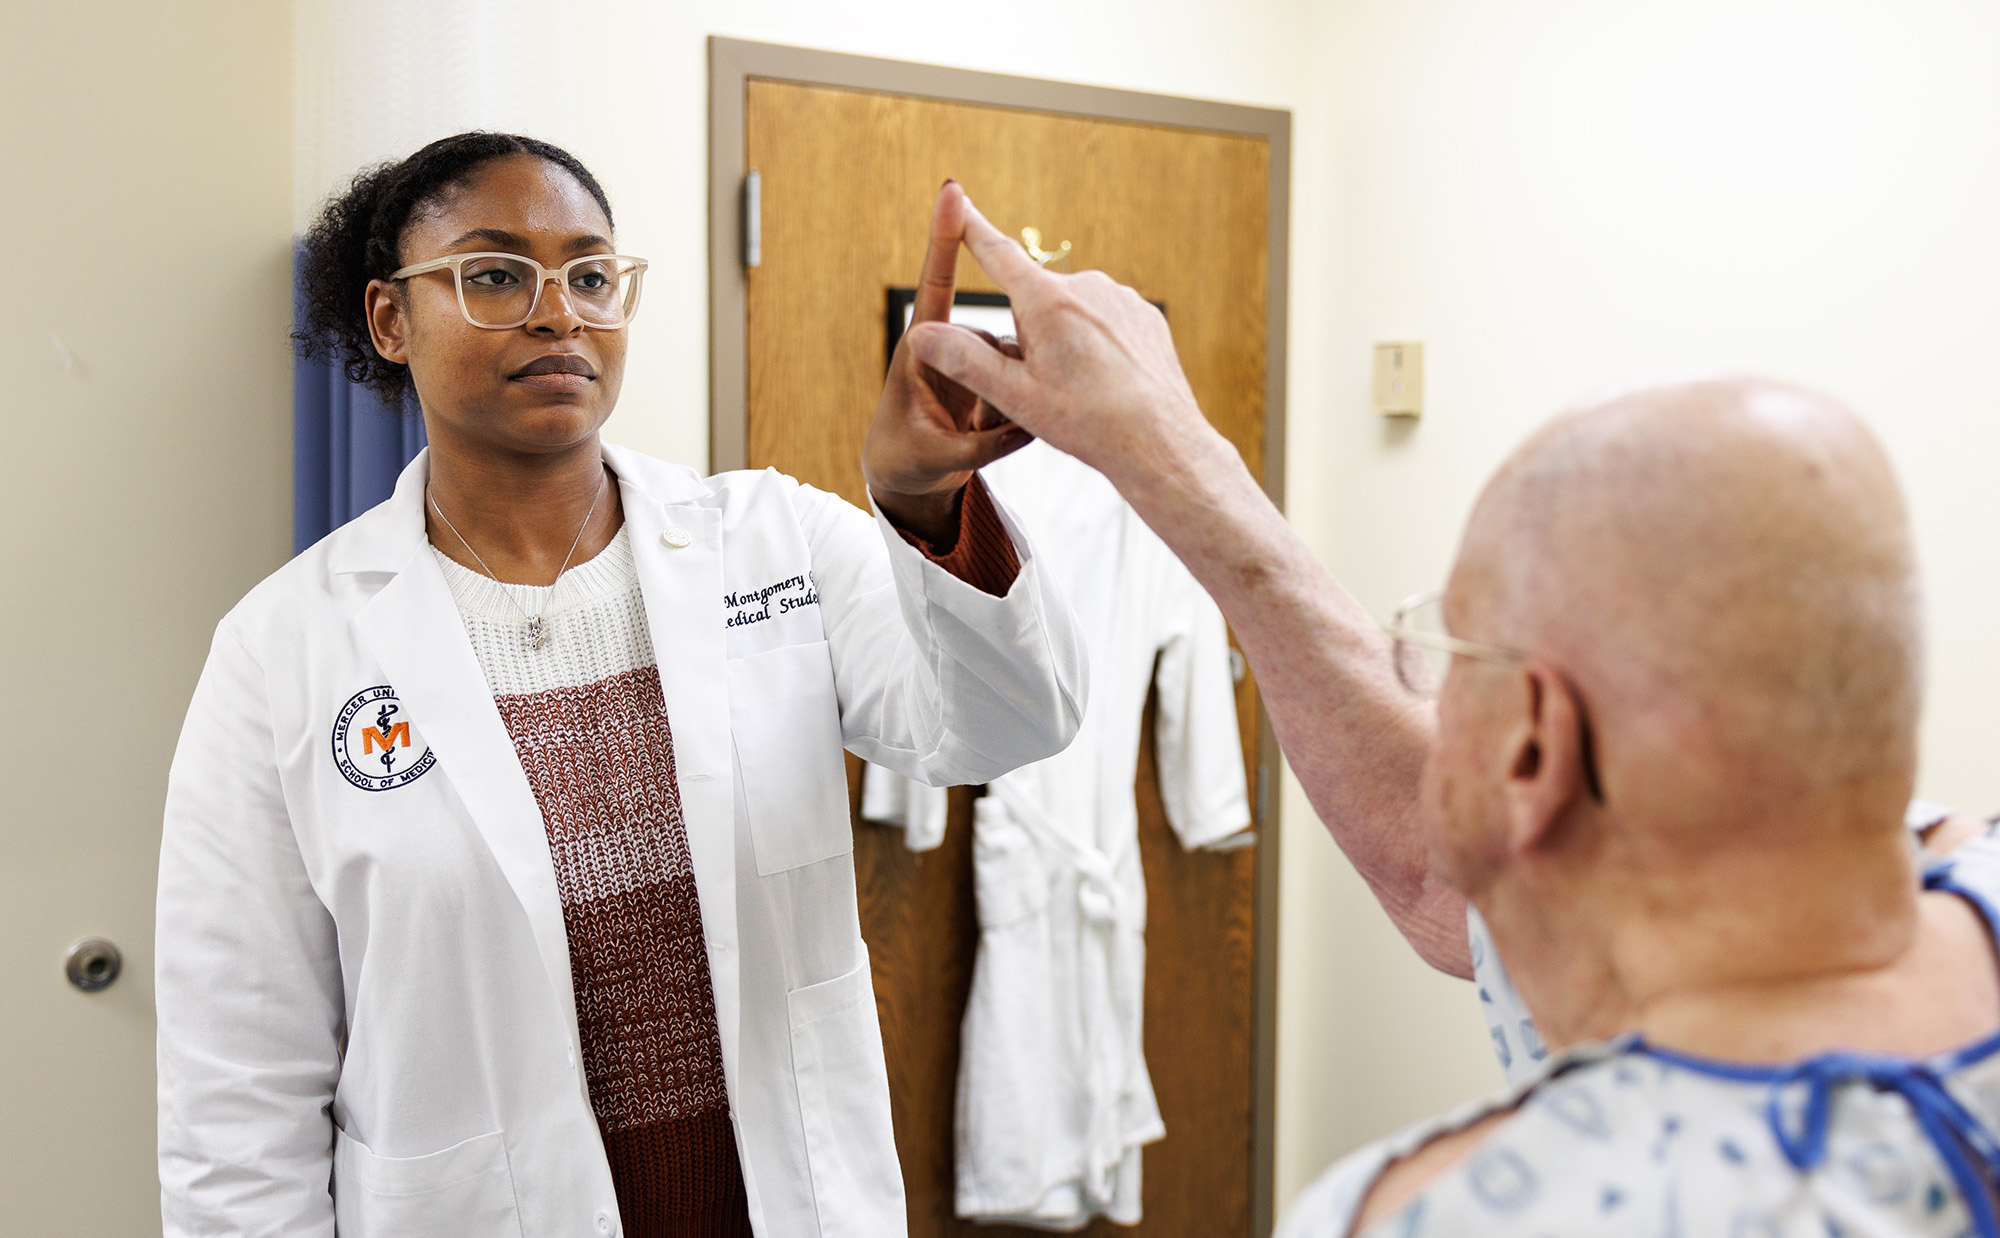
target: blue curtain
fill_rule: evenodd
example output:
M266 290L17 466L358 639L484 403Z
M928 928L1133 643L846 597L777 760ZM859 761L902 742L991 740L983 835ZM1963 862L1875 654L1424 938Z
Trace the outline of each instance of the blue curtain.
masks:
M304 550L341 525L388 497L401 470L426 444L421 418L414 412L405 415L385 406L372 392L347 380L338 365L296 356L294 382L295 552Z

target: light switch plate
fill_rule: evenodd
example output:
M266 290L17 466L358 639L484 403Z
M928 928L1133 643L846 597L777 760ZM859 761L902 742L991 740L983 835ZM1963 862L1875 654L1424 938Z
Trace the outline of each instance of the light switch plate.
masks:
M1423 411L1423 344L1419 342L1388 342L1375 345L1373 376L1373 403L1376 411L1384 416L1418 418Z

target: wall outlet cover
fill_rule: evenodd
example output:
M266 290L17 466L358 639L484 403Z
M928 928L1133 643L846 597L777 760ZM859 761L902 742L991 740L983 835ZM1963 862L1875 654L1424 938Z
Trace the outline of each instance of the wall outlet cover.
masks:
M1373 406L1379 414L1394 417L1420 417L1423 409L1423 343L1406 341L1378 343L1374 351L1373 382Z

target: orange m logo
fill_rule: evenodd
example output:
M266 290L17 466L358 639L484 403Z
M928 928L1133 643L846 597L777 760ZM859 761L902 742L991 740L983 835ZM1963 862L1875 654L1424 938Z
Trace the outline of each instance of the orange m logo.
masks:
M378 746L386 752L396 746L407 747L411 746L409 722L403 721L385 729L363 726L362 733L364 744L364 755L372 754Z

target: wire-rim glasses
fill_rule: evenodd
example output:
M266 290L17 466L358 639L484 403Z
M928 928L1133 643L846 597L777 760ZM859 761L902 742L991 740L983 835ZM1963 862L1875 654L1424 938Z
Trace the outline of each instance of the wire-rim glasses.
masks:
M400 268L390 276L397 281L436 271L450 270L462 315L469 324L482 329L505 330L523 326L535 315L546 283L556 280L574 315L589 328L605 330L621 328L630 322L637 308L646 260L618 254L584 254L552 270L523 255L492 251L450 255Z
M1392 640L1392 656L1399 682L1405 689L1426 700L1436 699L1452 656L1463 656L1497 665L1519 668L1530 664L1531 656L1521 651L1461 639L1450 635L1443 626L1443 591L1435 590L1411 595L1398 607L1390 621L1382 626ZM1601 805L1606 800L1595 754L1595 741L1588 715L1578 698L1578 742L1584 782L1592 800Z
M1392 640L1393 658L1399 683L1410 692L1428 700L1437 697L1452 656L1463 656L1504 666L1518 667L1527 665L1531 658L1523 652L1453 637L1446 631L1443 620L1443 591L1431 590L1406 597L1384 628Z

